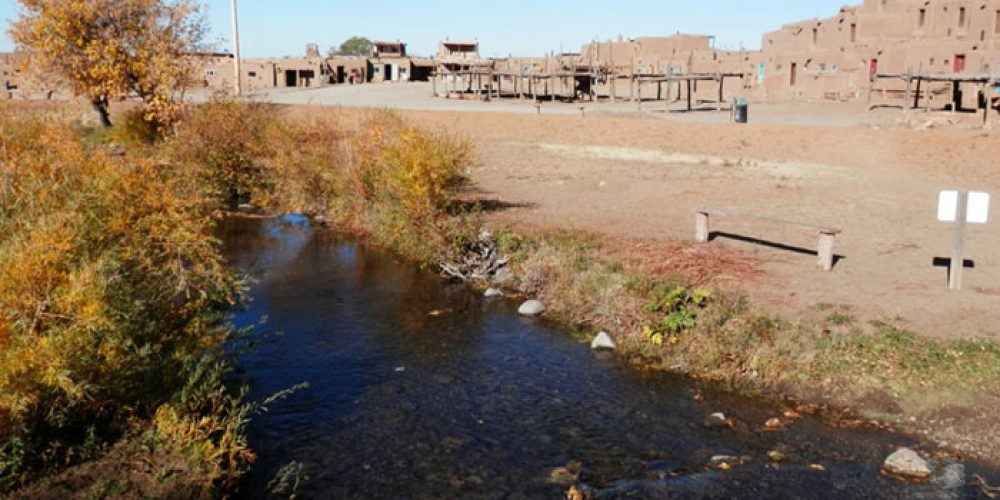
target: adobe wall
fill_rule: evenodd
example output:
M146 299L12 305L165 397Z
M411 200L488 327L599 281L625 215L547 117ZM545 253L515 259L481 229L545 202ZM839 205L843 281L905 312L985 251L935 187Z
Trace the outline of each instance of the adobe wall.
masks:
M844 8L834 17L789 24L762 37L762 54L764 66L763 94L770 99L860 98L867 95L871 62L877 60L877 70L882 73L927 72L950 73L963 69L955 63L964 57L964 72L997 73L1000 63L1000 0L866 0L862 5ZM875 86L877 92L900 97L905 85L902 81L882 79ZM976 104L976 92L967 88L965 104ZM931 88L938 91L947 84L934 84Z

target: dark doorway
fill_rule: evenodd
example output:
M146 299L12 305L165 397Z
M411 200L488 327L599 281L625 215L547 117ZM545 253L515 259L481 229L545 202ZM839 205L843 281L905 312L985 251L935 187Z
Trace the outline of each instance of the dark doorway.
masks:
M393 81L392 65L390 64L385 64L384 67L384 80L387 81Z
M791 63L790 70L790 86L795 88L797 81L797 63Z
M299 73L300 84L304 87L308 87L311 86L311 82L315 77L315 71L311 70L300 70Z
M297 72L293 70L285 70L285 83L286 87L297 87L298 80L297 77Z
M344 66L337 66L337 83L346 83L346 71Z
M429 81L433 72L433 68L428 66L413 66L412 71L410 78L411 81Z

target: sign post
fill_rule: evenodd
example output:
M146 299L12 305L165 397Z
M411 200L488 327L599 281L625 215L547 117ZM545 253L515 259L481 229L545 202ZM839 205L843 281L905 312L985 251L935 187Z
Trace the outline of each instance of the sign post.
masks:
M950 222L954 223L951 253L949 284L949 290L958 290L962 288L962 278L964 270L964 260L966 236L968 224L983 224L988 223L990 203L990 194L981 192L959 191L942 191L939 196L938 219L943 222Z

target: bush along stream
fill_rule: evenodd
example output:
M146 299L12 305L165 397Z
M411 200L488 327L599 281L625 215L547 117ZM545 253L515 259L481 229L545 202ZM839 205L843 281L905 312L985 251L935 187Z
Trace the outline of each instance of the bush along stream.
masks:
M226 494L344 496L523 496L666 495L895 497L918 494L972 496L998 482L996 472L918 439L879 432L877 426L909 423L905 407L923 395L948 391L972 409L995 399L1000 349L988 342L934 343L886 322L859 327L846 311L830 310L832 327L788 323L755 309L741 296L716 290L698 267L655 273L641 263L617 258L593 238L579 235L483 232L485 217L477 205L459 200L476 158L468 141L415 128L391 113L372 113L359 120L338 112L290 119L267 105L218 101L186 109L168 134L150 136L137 117L123 119L110 134L74 128L50 109L2 107L4 159L0 297L0 487L30 496L90 488L98 497L188 490L190 496ZM998 464L975 429L959 428L965 454ZM225 220L223 213L308 213L304 218ZM794 396L799 401L750 399L720 389ZM121 479L120 462L138 461L155 464ZM918 486L881 475L883 464L889 473L922 481ZM903 444L915 450L882 463ZM316 230L325 225L354 240ZM557 335L555 327L591 333ZM606 349L596 355L577 339Z

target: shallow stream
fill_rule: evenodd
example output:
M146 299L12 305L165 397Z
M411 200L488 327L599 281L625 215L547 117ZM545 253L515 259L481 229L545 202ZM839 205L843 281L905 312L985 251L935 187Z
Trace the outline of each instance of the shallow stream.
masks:
M250 498L267 498L267 484L283 466L294 461L303 464L298 498L561 498L569 488L559 467L580 468L580 484L603 498L977 498L977 491L965 485L965 479L977 473L996 483L998 474L969 463L952 465L927 485L908 485L879 474L881 461L899 445L920 446L903 437L868 430L839 430L809 416L779 431L763 431L765 421L782 414L780 405L734 395L677 376L644 373L622 366L609 354L597 354L550 324L517 316L515 302L483 299L464 286L452 285L387 253L311 227L303 217L268 220L228 219L221 230L228 259L255 278L249 308L235 317L239 326L257 325L252 336L256 347L238 355L239 374L251 384L251 398L261 399L302 382L310 384L252 421L251 444L259 457L245 483L244 494ZM734 428L708 429L702 424L705 416L722 411L735 422ZM748 463L725 470L708 467L713 456L748 457ZM779 450L786 459L778 465L767 458L770 451Z

